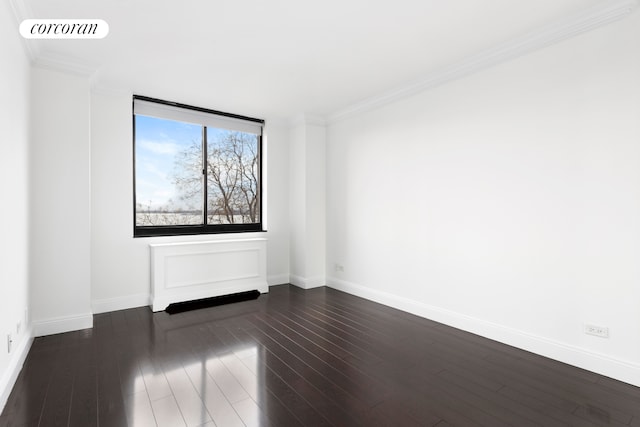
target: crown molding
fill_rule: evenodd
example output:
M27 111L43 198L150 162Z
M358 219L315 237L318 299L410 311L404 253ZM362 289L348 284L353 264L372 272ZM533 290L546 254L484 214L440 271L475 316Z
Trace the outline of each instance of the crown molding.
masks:
M29 6L22 0L9 0L9 5L12 10L16 25L16 32L23 20L27 19L34 16ZM32 39L27 39L21 36L19 37L23 40L23 45L28 56L32 63L38 57L40 53L39 45Z
M331 124L411 96L459 78L467 76L482 70L592 30L621 19L632 13L638 5L638 0L610 0L602 3L574 15L569 18L540 28L523 36L489 49L446 67L426 75L421 79L404 86L364 100L328 115L326 122Z
M91 78L97 70L98 66L76 58L74 58L64 55L53 54L49 52L43 52L31 62L35 67L63 72L83 77Z
M41 68L65 72L85 77L91 77L97 70L98 66L79 59L43 51L38 40L21 37L27 54L33 66ZM16 22L16 30L25 19L31 19L35 16L28 4L23 0L8 0Z

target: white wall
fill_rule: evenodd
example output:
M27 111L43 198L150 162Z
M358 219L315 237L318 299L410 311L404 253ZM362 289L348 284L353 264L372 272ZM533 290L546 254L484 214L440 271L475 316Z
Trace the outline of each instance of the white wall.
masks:
M7 1L0 5L0 94L0 126L2 133L0 140L0 202L3 207L0 211L0 223L3 227L0 245L0 412L3 407L23 361L30 342L28 327L25 321L25 311L28 306L28 298L29 186L28 164L29 142L29 93L30 71L28 62ZM6 345L6 338L9 333L13 336L13 349L9 354ZM20 323L20 334L16 329Z
M306 220L307 258L306 269L307 279L312 282L307 285L326 285L326 279L326 177L327 173L326 160L326 128L324 124L312 123L306 125L306 161L305 165L307 186L306 191Z
M90 124L89 79L85 77L39 68L33 68L31 82L31 130L30 183L31 204L30 243L31 313L36 336L91 327L92 321L90 302L90 223L91 219Z
M289 283L290 259L289 261L290 235L289 198L289 137L288 128L281 123L267 119L264 142L266 150L263 161L263 165L266 169L265 180L267 188L266 210L267 208L266 223L268 241L267 250L267 274L269 285L275 285Z
M291 127L289 135L289 193L290 201L289 205L290 229L290 274L293 283L302 284L296 278L306 278L306 252L305 248L306 236L306 175L305 171L306 161L306 130L304 122Z
M326 128L324 122L316 118L301 116L294 121L289 132L289 159L290 181L289 187L290 201L289 214L291 219L290 224L290 278L291 283L303 288L310 288L325 285L326 219L326 167L325 163L326 143Z
M322 284L327 273L331 285L640 385L640 268L637 261L640 250L640 168L636 167L640 151L640 13L624 21L380 109L329 126L325 166L325 126L306 118L292 129L268 120L266 141L268 270L270 284L283 283L298 275L304 286ZM91 326L91 313L149 304L149 243L228 238L224 235L133 239L131 92L90 91L88 77L30 67L7 5L0 11L0 86L0 116L5 134L0 146L1 198L11 209L1 209L1 223L8 224L0 244L0 339L15 330L29 304L36 335ZM20 354L0 352L0 393L19 363ZM583 323L609 326L612 337L604 340L582 334ZM28 347L30 335L24 326L14 341L17 353Z
M150 271L149 244L158 243L228 239L229 235L213 235L145 238L133 238L133 159L131 93L94 90L91 96L91 281L92 306L95 313L138 306L147 305L150 291ZM287 131L276 124L269 124L267 128L266 148L267 190L267 273L270 284L287 283L289 270L288 249L288 151ZM263 233L248 233L242 237L258 236L264 237Z
M328 129L327 180L327 270L333 286L639 385L640 371L640 141L640 12L606 27L368 113L332 124ZM609 340L583 334L585 322L610 327ZM334 263L343 264L345 272L335 272Z

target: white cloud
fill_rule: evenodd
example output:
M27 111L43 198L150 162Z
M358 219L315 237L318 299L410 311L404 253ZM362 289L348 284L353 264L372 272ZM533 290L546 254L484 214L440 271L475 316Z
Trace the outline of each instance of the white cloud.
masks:
M137 146L144 149L152 152L156 154L165 155L174 155L180 150L180 146L178 144L171 142L161 142L149 140L138 140L136 142Z
M163 186L171 185L169 183L168 176L166 172L160 169L154 164L150 162L145 162L143 165L145 171L159 179L161 181L155 181Z

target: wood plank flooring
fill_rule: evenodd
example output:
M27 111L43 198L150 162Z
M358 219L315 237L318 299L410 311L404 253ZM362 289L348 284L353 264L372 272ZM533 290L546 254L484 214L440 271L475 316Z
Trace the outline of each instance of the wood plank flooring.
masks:
M0 427L19 426L194 426L210 427L259 426L519 426L640 426L640 389L614 380L327 288L304 290L283 284L256 300L171 315L162 312L154 314L147 307L94 315L94 329L37 338L0 419Z

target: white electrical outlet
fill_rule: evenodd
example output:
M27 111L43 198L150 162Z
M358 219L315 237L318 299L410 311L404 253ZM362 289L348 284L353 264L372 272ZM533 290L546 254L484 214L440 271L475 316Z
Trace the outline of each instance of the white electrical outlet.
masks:
M12 349L12 345L13 341L10 333L9 335L8 333L7 338L7 349L8 353L11 353Z
M340 264L336 264L335 267L336 271L339 272L344 272L344 266Z
M585 324L584 329L585 334L596 336L604 338L609 338L609 328L600 326Z

